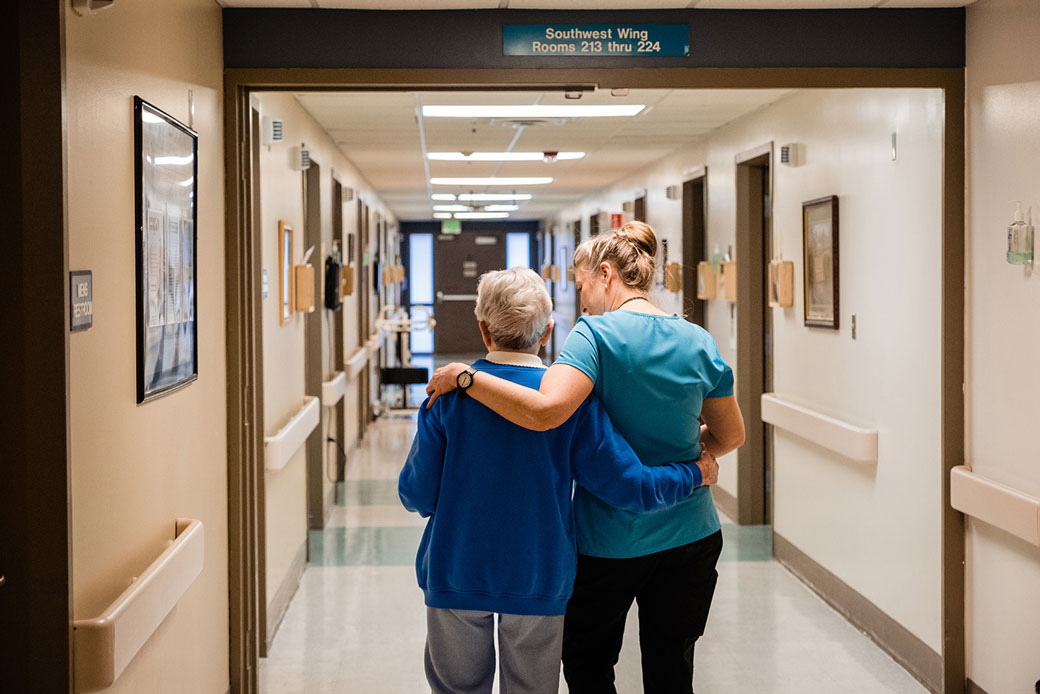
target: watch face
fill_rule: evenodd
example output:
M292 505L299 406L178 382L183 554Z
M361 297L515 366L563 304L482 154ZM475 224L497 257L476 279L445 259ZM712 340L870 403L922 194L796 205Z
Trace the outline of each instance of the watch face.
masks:
M472 374L467 371L464 371L458 375L457 380L457 386L464 389L469 387L472 382Z

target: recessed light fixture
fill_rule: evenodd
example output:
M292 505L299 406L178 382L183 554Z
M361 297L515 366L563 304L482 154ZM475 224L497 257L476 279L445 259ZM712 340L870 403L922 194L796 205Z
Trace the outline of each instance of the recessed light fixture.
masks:
M433 212L433 218L438 219L451 219L453 215L448 212Z
M506 212L457 212L453 214L455 219L497 219L506 218L510 215Z
M637 115L646 107L642 104L597 105L588 104L586 105L427 105L422 107L423 117L441 117L503 119L560 118L610 117L629 117Z
M455 194L447 193L436 193L431 195L431 200L442 201L455 201L456 199Z
M428 160L447 161L544 161L546 152L474 152L470 153L456 152L432 152L427 155ZM585 152L559 152L555 155L556 160L573 160L585 157Z
M463 201L485 202L488 201L524 201L532 199L533 195L526 193L463 193L458 196L458 200Z
M472 211L472 206L457 204L452 205L445 204L441 205L433 205L433 210L444 212L459 212Z
M446 177L434 177L430 179L431 184L438 185L473 186L483 186L506 185L515 186L548 184L553 182L553 177L513 177L509 178L503 177L462 177L458 178Z
M487 205L482 207L481 210L487 212L507 212L519 210L519 205L501 204L495 205Z

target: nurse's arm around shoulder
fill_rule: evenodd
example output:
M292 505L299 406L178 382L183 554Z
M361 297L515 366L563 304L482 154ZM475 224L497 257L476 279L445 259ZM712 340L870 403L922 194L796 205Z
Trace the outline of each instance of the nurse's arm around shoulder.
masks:
M579 369L565 364L554 364L548 368L542 379L539 391L478 371L466 393L504 418L529 430L543 431L560 426L572 415L593 390L593 381ZM456 377L468 366L461 363L452 363L437 369L427 388L427 392L430 396L427 407L431 406L436 399L456 388Z
M738 448L744 443L745 437L744 421L735 396L703 399L701 414L702 421L700 441L703 449L716 457L720 457Z

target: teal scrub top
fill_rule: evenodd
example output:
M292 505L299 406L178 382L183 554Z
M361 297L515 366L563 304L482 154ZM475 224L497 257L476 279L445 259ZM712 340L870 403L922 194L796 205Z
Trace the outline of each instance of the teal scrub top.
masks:
M568 337L556 363L569 365L585 373L594 383L593 393L600 399L615 426L647 466L698 458L701 451L699 417L703 400L733 395L733 372L720 355L713 337L704 329L677 316L661 316L618 310L598 316L582 316ZM648 513L634 513L613 508L579 486L574 492L578 550L585 555L610 558L626 558L646 555L698 541L720 530L721 525L708 487L697 488L691 496L670 508Z

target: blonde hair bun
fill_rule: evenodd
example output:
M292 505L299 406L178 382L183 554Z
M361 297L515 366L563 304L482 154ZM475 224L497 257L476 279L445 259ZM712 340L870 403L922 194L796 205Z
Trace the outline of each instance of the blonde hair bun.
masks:
M641 221L630 221L614 232L593 237L580 244L574 254L574 266L584 271L590 271L604 262L608 262L615 267L624 284L640 291L647 292L651 289L655 274L658 240L651 226Z

